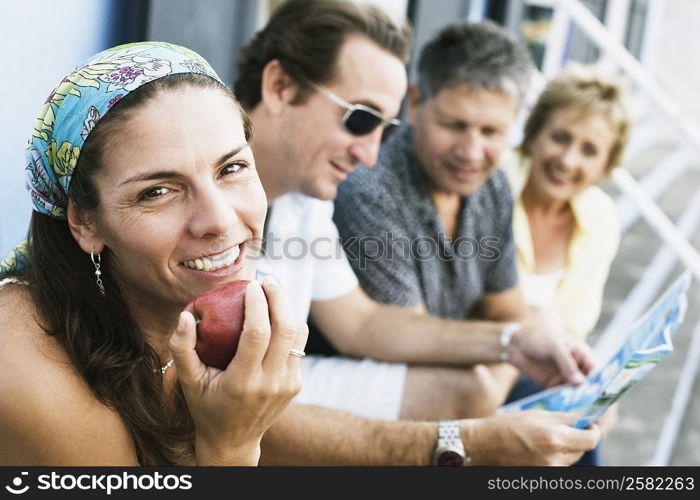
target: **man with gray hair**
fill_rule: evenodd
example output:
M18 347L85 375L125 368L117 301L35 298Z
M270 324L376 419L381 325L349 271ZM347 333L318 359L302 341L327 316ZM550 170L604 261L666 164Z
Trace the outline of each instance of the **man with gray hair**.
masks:
M518 285L512 227L512 199L506 175L496 169L503 151L507 148L509 132L527 90L533 67L529 54L511 35L492 22L476 24L457 24L446 27L423 48L418 64L418 82L409 86L408 101L409 126L402 127L384 144L375 167L355 172L340 188L336 199L334 219L350 261L365 292L375 300L441 318L456 320L475 318L494 321L519 321L524 313L524 306ZM506 385L512 383L516 374L510 365L488 365ZM477 346L480 325L487 328L488 322L475 322L471 333ZM506 337L519 328L518 322L504 329ZM556 318L542 318L551 324ZM439 337L425 340L439 343Z

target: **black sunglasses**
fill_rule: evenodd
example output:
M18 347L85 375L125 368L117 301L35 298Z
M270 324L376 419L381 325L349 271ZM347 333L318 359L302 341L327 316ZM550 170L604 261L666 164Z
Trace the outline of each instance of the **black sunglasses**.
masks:
M361 136L366 135L374 131L381 124L387 133L390 128L398 127L401 123L397 118L391 119L385 118L378 110L362 104L351 104L324 87L309 81L309 85L315 90L346 110L342 122L346 130L351 134L357 136Z

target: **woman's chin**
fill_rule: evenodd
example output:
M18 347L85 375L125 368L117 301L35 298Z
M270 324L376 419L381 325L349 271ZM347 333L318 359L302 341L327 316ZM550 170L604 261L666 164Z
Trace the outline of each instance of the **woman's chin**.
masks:
M539 184L539 187L534 190L541 202L569 202L573 196L571 187L569 184L559 183L544 182Z

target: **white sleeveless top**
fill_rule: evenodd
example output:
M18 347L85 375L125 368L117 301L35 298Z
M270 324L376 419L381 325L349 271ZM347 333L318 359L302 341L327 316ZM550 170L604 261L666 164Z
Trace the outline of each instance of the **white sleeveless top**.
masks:
M533 274L522 278L521 286L525 303L530 306L544 308L553 306L556 299L558 286L565 273L564 268L550 273L540 274Z

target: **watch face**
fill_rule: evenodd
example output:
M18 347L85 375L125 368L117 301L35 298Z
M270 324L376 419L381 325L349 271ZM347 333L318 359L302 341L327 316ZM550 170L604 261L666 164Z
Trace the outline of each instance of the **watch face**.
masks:
M438 456L436 460L436 465L441 466L462 466L464 462L463 457L458 453L454 451L446 450L441 452Z

